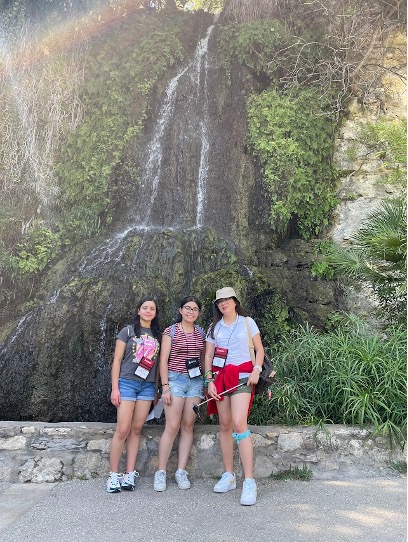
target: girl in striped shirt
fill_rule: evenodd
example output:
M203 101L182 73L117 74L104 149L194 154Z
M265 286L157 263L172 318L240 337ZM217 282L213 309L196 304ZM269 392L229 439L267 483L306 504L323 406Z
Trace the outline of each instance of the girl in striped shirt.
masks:
M196 417L192 404L198 404L203 397L203 379L201 370L204 352L204 332L195 324L201 309L201 303L193 296L188 296L179 303L177 322L163 331L160 355L160 375L163 389L162 394L166 420L165 429L160 440L159 449L159 470L155 473L154 486L155 491L164 491L166 487L166 468L175 438L180 431L178 450L178 466L175 476L179 489L187 489L191 487L187 475L186 468L192 446L194 425Z

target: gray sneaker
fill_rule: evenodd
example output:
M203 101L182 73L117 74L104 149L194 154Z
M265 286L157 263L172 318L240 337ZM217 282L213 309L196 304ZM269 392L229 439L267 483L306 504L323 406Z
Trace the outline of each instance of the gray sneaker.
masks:
M185 470L181 469L178 469L175 474L175 479L180 489L189 489L191 485L189 480L187 476L188 474Z
M154 478L154 490L160 492L165 491L166 489L166 471L162 470L158 470L160 471L156 471Z
M119 493L121 490L121 486L119 478L119 474L115 472L110 472L110 475L107 481L107 483L106 488L108 493Z
M243 488L240 500L240 505L251 505L255 504L257 497L257 488L255 480L251 479L245 479L243 483Z
M226 492L230 490L236 489L236 478L234 473L232 474L228 472L224 472L224 473L218 483L213 488L214 492L218 493L222 493Z
M121 488L124 490L130 491L134 491L135 487L135 478L139 478L139 473L136 471L132 471L124 474L123 478L121 482Z

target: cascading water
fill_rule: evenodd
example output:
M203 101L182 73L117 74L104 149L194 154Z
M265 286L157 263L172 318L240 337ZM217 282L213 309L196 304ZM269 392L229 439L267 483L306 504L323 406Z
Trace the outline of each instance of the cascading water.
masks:
M158 226L152 212L155 202L162 206L163 201L173 199L176 205L180 205L179 193L173 195L173 188L177 181L181 181L180 176L174 183L164 178L163 168L164 154L164 143L175 120L175 115L180 116L180 110L175 108L180 80L184 78L190 82L192 88L189 92L189 101L199 105L195 113L198 117L200 129L197 136L201 139L200 159L196 174L196 200L195 207L187 209L189 223L184 225L190 228L203 226L205 203L205 185L209 159L208 110L207 80L208 74L208 45L214 26L208 28L206 35L198 44L193 59L187 66L182 68L170 82L165 93L165 98L160 110L154 127L152 139L148 144L145 153L145 165L140 191L138 195L138 203L133 218L134 222L95 248L79 265L79 271L82 276L88 276L109 262L116 261L120 265L127 237L137 232L141 234L176 229L178 224L178 217L182 214L180 209L165 222ZM172 147L171 152L176 155L181 151L178 147ZM193 135L183 133L180 137L181 141ZM187 112L193 107L190 102ZM182 123L185 127L189 127L189 123Z

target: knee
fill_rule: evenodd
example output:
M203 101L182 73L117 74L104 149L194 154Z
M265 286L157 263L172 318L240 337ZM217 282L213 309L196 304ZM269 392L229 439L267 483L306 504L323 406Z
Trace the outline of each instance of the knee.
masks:
M130 431L130 427L128 426L118 426L116 429L115 433L115 437L120 440L123 441L128 437Z
M241 421L243 422L234 423L233 426L235 432L238 433L243 433L247 431L248 427L247 422L245 421Z
M223 433L231 433L232 431L232 423L231 421L227 421L221 422L221 419L220 421L220 431Z
M142 430L143 426L143 424L141 424L131 425L130 432L128 432L134 436L139 436Z
M192 422L188 421L183 421L180 428L182 433L193 433L194 427L194 419Z
M178 433L180 429L180 423L176 423L166 422L165 428L165 432L172 438L176 438L175 437Z

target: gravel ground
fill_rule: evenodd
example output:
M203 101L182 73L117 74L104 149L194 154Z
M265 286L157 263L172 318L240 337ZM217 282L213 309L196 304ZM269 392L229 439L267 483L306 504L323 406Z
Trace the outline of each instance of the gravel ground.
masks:
M372 542L395 542L407 540L406 495L406 478L401 476L392 477L328 481L282 481L262 480L258 481L258 500L255 506L244 507L239 504L240 489L224 494L215 494L212 490L214 480L193 480L191 489L183 491L178 489L174 481L169 479L167 491L160 493L154 492L150 478L140 478L136 491L109 495L105 490L105 480L74 481L57 484L36 498L27 511L17 512L13 522L0 524L1 542L41 541L70 542L101 542L119 539L129 541L204 542L278 542L307 541L314 542L366 540ZM12 507L13 490L15 496L20 489L22 493L37 484L0 484L0 505L7 501Z

